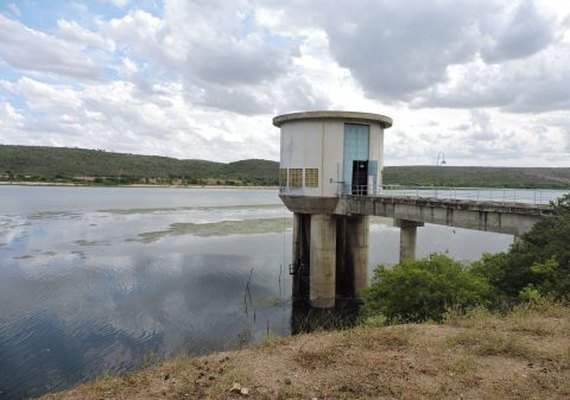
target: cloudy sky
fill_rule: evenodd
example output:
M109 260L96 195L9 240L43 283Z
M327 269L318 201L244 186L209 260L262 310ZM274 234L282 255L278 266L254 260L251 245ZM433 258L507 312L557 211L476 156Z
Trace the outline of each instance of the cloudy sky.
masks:
M0 0L0 143L94 148L122 152L229 161L250 158L279 159L279 131L270 124L273 115L300 110L331 109L381 113L394 118L394 127L386 131L386 159L388 165L435 164L438 152L444 152L449 165L570 166L570 2L566 0L261 0L92 0Z

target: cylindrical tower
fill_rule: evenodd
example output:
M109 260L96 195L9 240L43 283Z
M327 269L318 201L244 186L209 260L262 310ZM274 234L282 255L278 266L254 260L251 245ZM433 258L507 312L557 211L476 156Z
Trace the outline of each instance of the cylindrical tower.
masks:
M383 142L384 130L392 125L392 120L384 115L357 112L335 111L313 111L281 115L273 118L273 124L281 129L281 143L280 176L282 194L317 197L334 197L344 194L372 195L381 183L381 172L383 164Z
M280 197L288 208L295 213L293 239L293 293L296 298L309 298L312 307L325 308L334 307L337 297L358 299L367 280L368 260L368 222L365 216L339 214L337 204L339 199L345 196L374 196L382 181L383 151L383 140L384 130L392 125L391 118L377 114L341 111L313 111L280 115L273 119L273 124L281 129L280 192Z

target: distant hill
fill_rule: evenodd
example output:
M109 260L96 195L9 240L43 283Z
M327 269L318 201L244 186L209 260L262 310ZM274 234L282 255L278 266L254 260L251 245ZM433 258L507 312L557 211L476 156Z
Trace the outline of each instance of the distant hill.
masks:
M443 166L398 166L396 167L385 167L383 176L384 184L431 186L482 187L531 188L570 189L570 168L520 168L498 167L465 167Z
M96 184L132 184L137 183L160 184L214 184L237 185L278 185L278 162L255 159L224 163L201 160L182 160L166 157L117 153L95 150L33 146L0 145L0 180L25 181L70 182ZM570 189L570 168L510 168L486 167L419 166L384 167L384 184L433 186L537 188Z
M73 148L61 148L53 147L0 145L0 179L7 180L70 182L109 184L155 183L196 184L278 185L278 162L252 159L228 163L223 163L201 160L182 160L166 157L129 154Z

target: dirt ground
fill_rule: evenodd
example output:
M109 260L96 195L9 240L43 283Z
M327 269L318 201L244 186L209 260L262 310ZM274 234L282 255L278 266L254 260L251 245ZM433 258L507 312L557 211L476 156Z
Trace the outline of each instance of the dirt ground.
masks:
M252 348L200 357L174 359L138 372L118 377L104 377L61 393L45 395L45 399L356 399L570 399L570 307L548 305L537 307L521 307L503 318L480 309L465 316L450 315L444 324L399 325L386 327L361 326L350 330L304 334L286 338L269 337L262 343Z

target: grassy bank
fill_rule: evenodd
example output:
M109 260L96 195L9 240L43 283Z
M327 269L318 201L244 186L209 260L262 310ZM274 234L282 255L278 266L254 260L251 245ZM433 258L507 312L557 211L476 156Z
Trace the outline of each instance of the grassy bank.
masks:
M449 314L443 324L412 324L383 327L358 327L351 330L305 334L282 339L270 338L253 348L195 358L181 358L165 362L138 372L118 377L103 377L65 392L47 395L44 399L142 399L225 398L300 399L322 398L479 399L507 398L512 399L564 399L570 396L570 307L543 303L539 306L522 306L503 317L479 310L463 316Z

